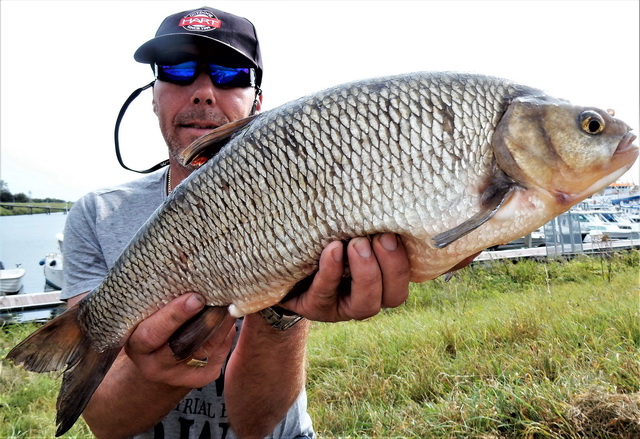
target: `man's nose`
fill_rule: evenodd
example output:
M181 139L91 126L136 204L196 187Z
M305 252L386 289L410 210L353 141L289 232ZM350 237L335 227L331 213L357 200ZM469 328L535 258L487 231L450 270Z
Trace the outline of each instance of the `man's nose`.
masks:
M192 85L195 87L191 100L195 105L201 104L206 105L213 105L215 102L215 87L213 83L206 72L201 72L196 79Z

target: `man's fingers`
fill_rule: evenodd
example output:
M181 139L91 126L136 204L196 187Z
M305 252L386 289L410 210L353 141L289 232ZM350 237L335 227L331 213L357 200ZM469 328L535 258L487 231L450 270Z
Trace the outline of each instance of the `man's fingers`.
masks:
M331 301L335 298L337 289L339 285L344 272L344 246L342 242L338 241L334 241L328 245L322 252L319 264L319 270L314 279L313 286L317 297L324 298Z
M381 270L368 238L360 237L352 239L349 243L347 251L349 258L349 264L352 280L350 297L344 298L346 307L341 311L346 313L348 318L361 320L372 316L379 312L382 302L382 284L381 280L382 276Z
M199 294L192 293L190 294L185 294L173 300L149 317L141 322L133 332L127 342L126 350L129 355L136 354L141 355L151 353L165 345L172 334L181 326L192 317L198 313L205 305L204 300Z
M386 233L381 235L376 235L373 240L373 248L382 272L382 279L383 295L381 305L385 308L391 308L396 307L404 303L408 297L409 291L410 268L405 248L401 238L393 233Z

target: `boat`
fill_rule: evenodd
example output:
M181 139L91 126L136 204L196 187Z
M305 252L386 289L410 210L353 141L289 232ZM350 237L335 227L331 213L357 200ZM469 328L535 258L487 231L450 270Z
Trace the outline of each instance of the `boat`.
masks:
M622 211L604 207L588 210L572 210L572 215L577 219L580 224L580 228L584 242L601 241L605 240L640 239L640 224L627 217Z
M43 267L46 285L57 290L62 290L63 274L63 257L61 253L49 253L39 262Z
M617 182L611 184L600 192L592 196L585 201L595 204L608 204L620 206L631 205L640 203L640 186L632 183L623 183Z
M39 264L44 267L43 269L46 285L56 290L61 290L63 282L63 253L62 255L63 241L64 237L62 233L57 233L56 238L59 252L53 252L46 255L44 259L40 260Z
M18 267L10 269L5 269L1 261L0 263L0 295L10 295L17 294L22 289L23 285L23 280L26 270Z

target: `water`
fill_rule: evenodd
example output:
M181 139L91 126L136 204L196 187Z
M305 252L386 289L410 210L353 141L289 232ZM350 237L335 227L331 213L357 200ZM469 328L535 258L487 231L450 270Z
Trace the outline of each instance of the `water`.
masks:
M0 259L6 268L15 268L17 263L26 270L23 288L21 294L37 293L50 290L50 286L45 287L45 279L42 266L38 264L48 253L59 252L55 235L63 231L67 215L63 213L53 213L49 215L44 214L0 216Z

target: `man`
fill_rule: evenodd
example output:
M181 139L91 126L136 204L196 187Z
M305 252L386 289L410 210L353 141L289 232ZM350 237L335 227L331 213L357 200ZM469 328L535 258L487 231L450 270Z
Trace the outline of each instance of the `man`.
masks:
M196 292L178 297L144 321L135 329L113 366L93 396L82 415L97 437L153 437L157 438L190 437L314 437L311 422L306 412L305 379L305 346L309 329L309 319L330 322L371 317L385 307L395 307L404 302L408 293L409 266L402 241L394 235L386 234L372 239L356 238L348 243L346 254L352 278L349 295L338 295L338 287L344 272L343 243L330 243L322 253L319 270L308 291L282 305L291 311L272 309L246 316L240 323L228 317L217 332L187 361L177 362L167 344L170 335L204 306L204 299ZM194 140L214 128L245 117L261 108L262 63L258 41L252 24L245 19L212 8L202 8L166 17L153 39L142 45L134 55L136 61L151 64L156 76L153 92L153 107L169 150L169 167L127 184L90 193L77 202L69 215L65 229L65 282L62 295L71 307L99 284L133 235L176 185L193 171L177 161L178 154Z

